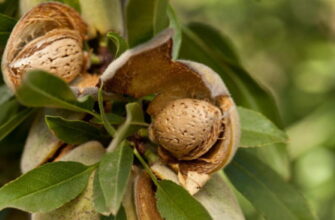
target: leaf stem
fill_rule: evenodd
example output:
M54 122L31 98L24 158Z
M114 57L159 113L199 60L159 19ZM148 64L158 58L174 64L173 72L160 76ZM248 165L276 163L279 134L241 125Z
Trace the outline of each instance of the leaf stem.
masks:
M103 84L102 82L98 92L98 103L101 117L97 118L103 121L103 124L109 134L113 137L114 137L116 132L114 128L110 123L105 113L103 103L102 90Z
M134 149L134 154L136 157L140 162L146 171L149 175L156 186L159 187L159 185L157 177L154 175L149 166L145 161L144 159L139 153L135 147Z
M146 127L149 127L149 124L144 122L132 122L129 124L134 125Z

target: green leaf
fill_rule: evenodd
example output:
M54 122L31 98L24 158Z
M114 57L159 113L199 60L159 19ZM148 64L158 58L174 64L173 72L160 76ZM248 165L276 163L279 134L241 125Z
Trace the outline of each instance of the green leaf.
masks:
M61 108L79 112L85 112L96 116L97 114L92 111L93 106L94 102L90 97L86 97L83 101L78 101L72 91L66 83L66 82L54 75L41 71L37 70L28 72L23 79L21 86L17 89L16 94L19 101L24 105L34 107L50 107Z
M125 120L125 118L117 114L113 113L105 113L105 116L108 122L112 125L118 125L122 124ZM105 123L100 120L95 118L92 118L90 121L97 124L103 124ZM101 117L102 118L103 118L102 114Z
M0 13L13 17L17 15L17 13L19 6L19 0L2 0L0 4Z
M0 85L0 105L1 105L5 102L9 100L13 95L11 91L10 91L6 85L2 85L1 87Z
M249 73L244 70L237 62L237 58L236 57L228 45L227 39L214 29L206 25L197 23L191 24L188 28L184 28L183 33L183 39L180 54L180 58L196 61L208 65L220 75L224 81L232 95L232 96L237 104L244 107L249 108L262 113L267 117L276 123L277 127L281 127L281 120L274 99L270 93L252 78Z
M27 108L25 108L19 111L14 114L7 115L8 119L7 120L2 122L0 126L0 141L2 140L9 134L24 121L35 112L35 109ZM8 106L8 110L15 108L16 108L15 104L11 102L10 105L3 106L2 111L8 112L5 110ZM1 113L0 116L2 115Z
M45 118L47 124L50 130L52 130L56 137L68 144L81 144L93 140L104 142L108 140L108 136L104 129L98 128L87 122L80 120L68 120L58 116L53 116L47 115Z
M111 214L116 215L121 205L122 200L126 190L129 177L133 161L133 155L132 150L127 143L127 145L121 144L114 151L107 154L103 157L100 163L98 170L98 178L94 179L100 183L94 183L97 187L95 190L98 194L95 196L96 200L95 204L97 211L105 215L109 215Z
M248 109L242 107L238 107L238 111L240 116L241 126L242 136L241 134L240 147L258 147L276 143L286 143L288 139L287 135L283 131L279 129L268 119L264 116L258 112Z
M50 211L59 207L73 199L83 191L87 184L89 176L93 169L93 167L87 167L79 163L73 162L56 162L54 163L49 163L33 170L27 173L15 180L7 184L0 189L0 210L7 207L11 207L30 212L45 212Z
M116 131L113 139L111 143L108 148L108 151L112 151L114 149L125 139L129 136L135 133L139 128L148 126L144 121L144 117L141 105L139 103L133 102L135 103L128 103L126 106L127 117L125 121Z
M161 181L157 187L156 197L157 201L157 207L162 217L168 220L176 220L174 219L183 220L201 220L212 219L206 209L196 200L184 189L180 186L170 181L165 180Z
M108 34L107 32L107 38L111 40L114 44L116 48L115 55L115 57L119 57L122 53L128 49L128 45L125 39L117 33L113 32L109 32Z
M118 212L116 216L102 216L101 215L100 220L127 220L127 218L125 210L123 206L122 205Z
M218 173L213 175L203 188L197 193L194 196L207 210L213 219L226 219L243 220L245 219L242 212L236 197L235 197L234 193L229 185L224 180L222 176Z
M40 4L44 2L59 2L67 5L73 8L79 12L81 11L80 4L79 5L79 0L21 0L20 3L21 3L20 7L21 11L21 14L23 14L27 12L34 7L35 7Z
M168 26L168 18L167 14L168 0L148 0L142 1L140 5L137 0L129 0L126 9L127 24L128 36L128 43L130 47L133 47L152 38L156 34Z
M20 108L20 104L14 99L12 100L10 100L0 105L0 125L2 126L6 121L14 115L17 114Z
M0 32L10 32L15 25L17 21L15 21L17 20L6 15L0 13Z
M1 50L5 48L7 41L10 35L10 32L0 32L0 53L1 51Z
M91 1L83 0L79 0L81 8L81 14L85 21L88 23L90 34L94 36L96 35L96 31L103 35L110 31L111 31L121 34L119 35L124 35L125 30L124 29L124 22L122 6L122 1L118 0L97 0Z
M29 135L26 140L25 148L21 158L21 171L24 173L29 171L48 161L52 155L54 155L61 146L62 142L54 135L50 131L45 121L45 116L47 115L60 116L67 119L76 120L84 118L84 114L76 112L60 109L45 108L36 115L35 119L30 127Z
M79 12L81 12L81 8L80 5L79 0L57 0L55 1L61 2L68 5L73 8ZM54 1L56 0L51 0Z
M300 220L298 219L310 220L315 219L315 217L309 208L307 203L300 193L287 183L275 172L256 157L253 156L244 150L239 150L231 164L224 170L233 184L242 195L252 203L254 207L264 215L266 219L273 220Z
M103 85L102 83L100 89L99 87L98 96L98 102L101 118L104 126L109 134L113 137L114 137L115 133L116 132L114 128L111 124L105 113L103 102L103 93L102 89Z
M181 45L182 41L182 26L178 18L175 13L174 9L169 4L167 12L169 19L170 22L169 27L174 29L173 44L172 58L174 59L174 60L178 58Z

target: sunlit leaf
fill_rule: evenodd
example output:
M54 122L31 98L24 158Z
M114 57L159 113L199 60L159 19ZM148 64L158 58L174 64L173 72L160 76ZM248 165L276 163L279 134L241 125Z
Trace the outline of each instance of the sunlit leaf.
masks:
M176 220L174 219L183 220L201 220L212 219L206 209L196 200L182 187L172 182L167 180L159 181L159 185L157 187L156 197L157 199L157 207L162 217L168 220Z
M83 0L79 0L81 8L81 14L84 19L88 24L90 33L94 35L98 32L103 35L110 31L118 33L123 36L125 32L124 27L124 18L122 5L122 1L118 0L97 0L91 1Z
M130 175L131 168L133 161L133 154L131 149L129 145L121 144L112 152L107 153L102 159L99 166L98 171L98 178L95 179L97 188L95 190L96 193L95 198L96 198L95 205L97 210L101 213L107 215L111 214L116 215L121 205L121 203L127 187L127 183Z
M238 107L238 111L240 116L241 126L241 130L242 134L240 142L240 147L258 147L276 143L283 143L287 142L287 135L282 131L275 126L271 121L261 114L252 110L241 107Z
M130 47L135 46L150 39L156 34L168 26L168 19L167 12L168 0L150 0L142 1L140 5L137 0L129 0L126 7L127 26L128 34L128 43Z
M173 41L173 48L172 57L174 60L178 58L181 45L182 41L182 26L178 18L175 13L174 9L169 5L168 8L167 12L170 22L169 27L173 28L175 33L174 32Z
M16 92L17 97L20 102L24 105L34 107L51 107L62 108L74 111L83 112L89 113L95 115L92 111L93 105L94 103L92 99L88 97L84 100L78 101L74 94L65 81L51 74L41 71L36 70L28 72L23 79L22 83Z
M121 54L128 49L128 45L125 39L117 33L113 32L109 32L108 34L107 32L107 38L111 40L114 44L116 48L115 55L115 57L117 57Z
M93 167L87 167L79 163L73 162L56 162L54 163L49 163L33 170L27 173L15 180L7 184L0 189L0 209L11 207L20 209L31 212L45 212L50 211L59 207L73 199L83 191L87 184L89 176L93 169Z
M240 207L234 194L234 193L230 187L223 179L219 174L214 174L211 178L201 190L193 196L207 209L207 210L213 219L222 220L220 219L225 219L244 220L244 217Z

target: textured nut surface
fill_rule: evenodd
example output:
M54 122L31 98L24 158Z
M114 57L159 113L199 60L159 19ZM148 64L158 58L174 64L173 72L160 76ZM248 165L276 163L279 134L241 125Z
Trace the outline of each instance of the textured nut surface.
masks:
M9 65L9 67L12 73L10 77L15 87L19 85L24 74L30 70L37 69L45 70L58 76L67 82L71 81L82 72L84 62L84 58L81 45L80 36L75 32L64 29L53 31L42 37L26 45L26 46Z
M6 83L13 91L19 85L23 74L32 69L42 69L58 75L68 82L73 80L83 69L85 60L82 51L82 47L83 41L86 37L87 30L86 25L82 20L80 16L74 9L59 3L50 2L41 4L34 8L22 17L15 26L7 42L5 50L3 54L2 63L2 72Z
M221 121L222 115L220 109L206 101L193 99L179 99L168 104L155 118L150 128L150 135L154 142L159 144L174 155L177 159L186 160L191 160L199 157L208 151L216 141L221 129Z

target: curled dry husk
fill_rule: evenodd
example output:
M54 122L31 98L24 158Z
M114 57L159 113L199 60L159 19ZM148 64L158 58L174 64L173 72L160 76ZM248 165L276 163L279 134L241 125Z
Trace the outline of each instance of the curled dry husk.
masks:
M173 31L169 28L149 42L127 51L117 59L113 61L101 77L105 91L129 95L137 98L148 95L155 94L157 95L148 107L147 111L151 116L153 121L164 109L177 100L184 99L202 100L207 102L219 109L222 114L222 130L214 144L202 155L196 159L190 158L174 160L170 153L161 148L159 150L162 161L174 170L178 175L179 183L185 187L191 194L195 193L208 181L210 174L222 168L229 163L235 153L238 145L240 134L240 130L238 114L234 103L227 89L219 75L205 65L189 61L181 60L173 61L171 56L172 50L172 41ZM165 178L172 179L170 173L166 175L164 169L153 169L160 177L169 176Z
M70 82L85 70L85 56L83 50L83 41L86 39L87 27L79 15L74 9L59 3L50 2L41 4L31 10L22 17L15 26L8 40L2 59L2 70L5 82L13 90L19 86L23 76L28 71L34 69L42 69L50 72L64 79L65 81Z

